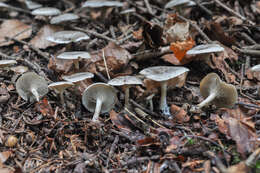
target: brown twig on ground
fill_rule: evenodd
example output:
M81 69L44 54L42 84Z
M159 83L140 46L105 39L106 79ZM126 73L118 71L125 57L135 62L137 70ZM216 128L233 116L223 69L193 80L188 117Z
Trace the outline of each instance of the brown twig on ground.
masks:
M168 46L164 47L162 47L155 51L153 50L148 50L134 54L133 55L133 59L137 61L141 61L157 57L162 56L166 54L173 53L170 49L170 47Z
M153 12L149 2L149 0L144 0L144 2L148 12L151 14L154 14L154 12Z
M37 48L32 45L31 44L21 40L15 39L17 38L10 37L6 37L6 39L12 40L19 43L27 46L33 50L43 58L47 61L49 61L49 55L48 55L44 52Z
M108 167L109 162L114 153L116 148L119 141L119 136L117 135L114 140L114 141L111 146L108 156L106 163L106 167Z

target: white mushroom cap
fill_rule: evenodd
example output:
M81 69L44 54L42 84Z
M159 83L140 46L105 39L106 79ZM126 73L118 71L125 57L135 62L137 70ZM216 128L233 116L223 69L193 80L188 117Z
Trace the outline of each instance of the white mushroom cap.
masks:
M81 58L87 59L91 58L90 54L88 52L82 51L74 51L72 52L64 52L58 55L57 58L60 59L64 59L71 60Z
M29 0L25 0L25 3L28 9L33 10L31 9L36 9L42 7L42 5L36 2Z
M56 32L50 36L46 38L49 41L60 44L65 44L73 42L77 42L82 40L86 40L89 39L89 36L83 32L77 31L58 31L60 32Z
M96 83L87 87L83 93L82 98L82 102L86 109L87 109L91 112L94 112L96 107L96 100L101 98L102 100L102 104L101 111L99 112L104 113L110 111L114 106L117 100L116 91L113 87L107 84L103 83Z
M109 85L117 86L130 85L141 85L143 84L142 80L134 76L120 76L118 77L117 77L113 79L108 82Z
M52 16L59 15L61 13L59 9L51 7L42 7L44 8L39 8L35 10L34 9L31 13L32 15L45 16Z
M79 18L79 16L75 14L71 13L64 13L66 14L62 14L58 16L53 17L50 22L52 24L58 24L64 22L75 20Z
M85 80L86 79L93 78L94 76L95 75L89 72L82 72L80 73L76 73L69 76L63 76L62 78L67 81L74 83Z
M213 53L225 51L223 50L225 49L218 44L202 44L204 45L199 45L191 49L186 52L187 55L195 55L202 54Z
M9 66L17 63L17 61L13 60L0 60L0 68L8 67Z
M26 73L25 73L17 80L16 85L16 89L18 93L24 100L28 101L32 101L36 100L39 101L39 99L48 93L48 85L46 80L42 77L33 72L28 72Z
M95 1L88 1L83 4L82 7L83 8L87 7L92 8L108 7L122 7L123 5L123 3L116 1L101 1L97 0Z
M131 13L136 12L135 8L130 8L132 9L127 9L120 12L120 14L127 14Z
M53 89L59 92L61 92L67 88L72 86L75 85L71 82L65 81L59 81L61 82L57 82L51 83L52 84L48 85L48 89L49 88Z
M181 5L185 5L190 6L197 4L190 0L173 0L169 2L165 5L164 9L165 8L171 8L176 7Z
M259 72L260 70L260 64L259 64L257 65L256 65L252 67L251 66L251 71L254 72Z
M141 71L140 70L140 74L144 75L145 77L158 82L165 81L169 80L170 79L174 78L184 73L189 71L189 69L184 67L180 67L166 66L156 66L154 67L150 67L145 69Z

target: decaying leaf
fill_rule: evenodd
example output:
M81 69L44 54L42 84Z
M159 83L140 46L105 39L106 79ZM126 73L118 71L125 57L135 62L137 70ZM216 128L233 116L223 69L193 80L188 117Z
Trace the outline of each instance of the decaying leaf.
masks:
M54 114L54 112L46 97L44 97L41 101L36 104L36 107L37 111L41 112L43 116L53 116Z
M55 33L56 32L61 31L62 29L62 27L51 25L44 25L39 31L37 34L30 42L33 46L37 48L44 49L50 46L54 46L57 44L52 42L51 42L46 39L49 36Z
M143 30L142 35L147 46L153 48L157 48L163 45L163 37L162 39L163 34L163 30L159 25L152 23L145 23L143 27Z
M6 41L5 37L15 38L19 40L25 39L30 37L32 32L32 30L31 26L27 25L23 23L19 20L13 19L9 20L4 20L0 27L0 46L5 46L9 45L13 43L13 41Z
M186 54L186 52L192 48L195 44L195 42L190 36L187 40L183 41L172 42L170 46L170 48L174 53L175 56L180 62Z
M5 152L1 152L0 155L0 165L4 165L2 164L7 160L9 160L7 159L11 156L12 152L13 151L3 151Z
M183 109L173 104L172 104L170 108L171 113L176 121L179 123L184 123L189 121L190 119L190 118L187 114L187 112Z

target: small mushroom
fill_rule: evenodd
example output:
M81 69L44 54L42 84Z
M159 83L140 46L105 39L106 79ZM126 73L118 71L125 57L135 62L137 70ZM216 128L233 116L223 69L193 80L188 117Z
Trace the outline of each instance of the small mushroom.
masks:
M238 94L237 96L237 91L235 87L235 86L226 83L222 81L216 73L210 73L204 77L200 83L200 91L201 95L206 99L199 104L198 103L198 108L201 108L207 105L212 104L219 108L230 108L234 105L237 100Z
M58 59L71 60L73 60L73 62L75 66L76 69L79 69L79 62L80 58L84 59L88 59L91 58L90 54L88 52L82 51L74 51L72 52L66 52L62 53L57 56Z
M208 54L212 53L223 52L224 50L225 49L218 44L202 44L204 45L199 45L194 47L186 52L187 55L195 55Z
M160 105L159 107L162 112L166 115L170 115L169 107L167 106L167 102L166 98L167 94L167 89L168 81L177 77L183 74L188 72L189 70L188 68L182 67L163 66L157 66L153 67L150 67L143 70L139 73L145 76L147 78L160 83L161 88L161 92Z
M147 97L146 98L147 103L148 101L150 111L153 111L154 110L153 101L154 100L152 100L155 95L156 94L152 94Z
M17 63L17 61L13 60L0 60L0 68L4 68L12 65Z
M186 7L190 7L195 5L197 4L193 1L189 0L172 0L170 1L166 4L164 8L171 8L176 10L180 13L181 13L183 8Z
M31 102L35 100L39 101L41 97L42 97L48 93L48 85L46 80L42 77L33 72L29 72L25 73L17 80L16 85L16 89L18 93L24 100L29 101Z
M59 82L56 82L52 83L47 87L53 89L58 93L59 93L61 102L62 104L66 103L64 101L64 96L63 94L66 89L74 85L72 82L63 81Z
M134 76L121 76L117 77L109 81L108 84L114 86L122 86L124 87L125 95L125 107L128 108L129 108L130 104L129 106L129 90L132 84L133 85L143 85L143 82L138 78Z
M76 73L69 76L63 76L62 78L67 81L77 84L77 83L86 79L89 79L94 77L94 74L93 74L89 72L83 72L79 73Z
M73 42L78 42L82 40L86 40L89 39L89 36L83 32L77 31L72 31L68 30L66 31L62 31L56 32L50 36L49 35L46 39L49 41L59 44L67 44Z
M260 64L256 65L250 68L250 70L252 73L259 73L260 71ZM257 95L260 96L260 88L258 85L257 88ZM255 74L253 74L253 75L254 75Z
M50 22L52 24L58 24L66 22L73 21L79 19L79 16L75 14L71 13L67 13L63 14L53 17Z
M114 106L117 100L116 91L113 87L107 84L103 83L96 83L87 87L83 93L82 98L82 102L85 108L89 110L90 112L94 112L94 114L92 120L93 122L98 121L99 115L100 113L104 113L110 111Z
M51 7L44 7L36 9L31 12L32 15L43 16L52 16L59 15L61 13L59 9Z
M123 3L122 2L114 1L105 1L98 0L94 1L86 1L82 6L82 8L88 7L89 8L94 8L109 7L122 7L123 5Z

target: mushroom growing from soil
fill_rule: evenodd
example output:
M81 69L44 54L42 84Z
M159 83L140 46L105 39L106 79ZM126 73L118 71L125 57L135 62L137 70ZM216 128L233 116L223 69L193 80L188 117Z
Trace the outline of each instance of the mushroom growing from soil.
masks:
M32 102L36 100L37 101L39 101L41 97L42 97L48 93L48 85L46 80L42 77L38 75L34 72L26 72L28 73L24 73L21 77L20 76L16 83L16 89L18 93L24 100Z
M98 120L100 113L104 113L110 111L114 106L117 100L116 91L113 87L105 83L96 83L87 87L83 93L82 98L82 102L85 108L91 112L95 112L94 113L92 120L93 122L98 121Z
M76 69L79 69L79 62L80 58L84 59L88 59L91 58L90 54L88 52L82 51L74 51L72 52L66 52L62 53L57 56L58 59L69 60L73 60L73 62L75 66Z
M210 104L214 104L217 108L232 108L237 100L238 94L237 96L237 91L235 87L235 86L226 83L222 81L216 73L210 73L204 77L200 83L200 92L203 97L206 99L199 104L198 103L198 108L201 108L205 106Z
M13 60L0 60L0 68L4 68L12 65L17 63L17 61Z
M143 82L138 78L134 76L120 76L118 77L117 77L109 81L108 84L114 86L122 86L124 87L125 97L125 107L128 108L129 108L130 104L129 106L129 90L132 85L143 85Z
M77 83L86 79L89 79L94 77L94 74L89 72L79 72L81 73L77 73L67 76L63 76L62 78L67 81L71 82L75 84L79 84Z
M159 109L166 115L170 115L169 107L168 107L166 98L167 96L167 89L168 81L177 77L183 74L188 72L189 70L188 68L182 67L163 66L157 66L153 67L150 67L143 70L139 73L145 76L147 78L160 83L161 89L161 93L160 104Z
M83 32L77 31L65 30L67 31L63 31L55 32L55 33L51 35L46 38L47 40L58 44L66 44L74 42L78 42L82 40L86 40L89 39L89 36Z
M69 22L79 19L79 16L75 14L71 13L67 13L63 14L53 17L50 22L52 24L58 24L62 23Z
M59 93L60 97L60 98L62 105L65 103L64 100L64 96L63 94L66 89L74 85L72 82L62 81L58 82L55 82L50 84L48 87L55 90L55 92Z

